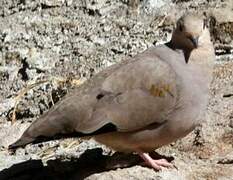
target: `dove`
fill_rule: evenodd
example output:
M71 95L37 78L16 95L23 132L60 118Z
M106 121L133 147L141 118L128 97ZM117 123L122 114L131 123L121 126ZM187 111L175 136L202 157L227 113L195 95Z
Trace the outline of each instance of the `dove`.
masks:
M209 86L211 82L213 65L215 57L213 45L211 41L209 31L203 16L192 13L187 13L178 19L170 41L165 44L154 46L135 56L121 61L121 62L108 67L94 76L72 91L28 127L19 140L9 146L9 150L41 140L58 137L81 137L90 136L100 143L104 144L113 149L120 152L131 153L137 153L144 160L146 165L159 171L163 167L169 167L173 165L164 159L152 159L148 153L169 144L189 134L201 121L207 105L209 96Z

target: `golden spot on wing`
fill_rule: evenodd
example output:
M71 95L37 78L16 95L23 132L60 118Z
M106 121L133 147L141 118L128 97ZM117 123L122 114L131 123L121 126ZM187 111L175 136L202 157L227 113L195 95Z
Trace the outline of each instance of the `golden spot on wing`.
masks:
M157 86L153 84L152 85L150 89L150 94L156 97L165 97L166 93L167 93L173 97L175 96L171 93L171 86L169 84L165 84L160 86Z
M165 95L163 89L160 87L156 86L153 84L150 89L150 92L153 96L158 97L165 97Z
M165 91L171 95L173 97L175 96L172 94L171 87L169 84L165 84L164 87L164 91Z

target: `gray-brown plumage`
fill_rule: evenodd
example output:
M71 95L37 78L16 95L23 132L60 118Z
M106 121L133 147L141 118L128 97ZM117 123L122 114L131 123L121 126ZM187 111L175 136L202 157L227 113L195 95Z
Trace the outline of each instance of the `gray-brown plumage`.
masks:
M98 141L116 150L124 152L138 152L149 165L157 169L166 164L152 159L144 152L149 152L183 137L193 130L205 109L207 104L212 71L212 66L215 58L212 42L211 44L209 31L205 25L202 17L193 14L189 14L180 18L174 31L170 42L164 45L153 47L137 55L118 64L111 66L99 73L79 87L54 106L47 112L38 119L25 131L20 139L9 147L12 148L25 145L34 141L41 136L48 137L52 137L58 134L68 134L76 132L82 133L87 135L96 132L106 125L111 124L116 127L116 131L96 134L94 138Z

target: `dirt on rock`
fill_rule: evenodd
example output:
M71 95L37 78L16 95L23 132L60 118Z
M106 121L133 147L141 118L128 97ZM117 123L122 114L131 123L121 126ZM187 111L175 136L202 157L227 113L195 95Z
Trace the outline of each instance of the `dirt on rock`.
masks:
M127 179L153 179L166 180L175 179L202 180L233 179L233 27L233 5L231 0L121 0L110 1L106 0L42 0L38 1L20 0L0 0L0 137L0 180L17 179L88 179L92 180ZM159 172L139 165L141 160L135 155L123 155L114 152L110 149L92 140L69 139L52 141L34 145L28 145L24 148L19 148L15 153L7 151L7 146L19 138L22 133L33 121L56 103L62 97L81 83L109 65L116 63L127 57L131 57L154 45L164 43L170 39L174 23L179 16L188 11L196 11L200 13L205 13L209 21L209 26L215 47L216 58L211 89L211 98L202 124L186 137L156 151L163 156L170 157L176 168L164 169ZM116 161L119 157L123 162L132 161L132 167L118 168ZM113 164L114 169L107 166L109 162ZM12 125L12 118L15 122Z

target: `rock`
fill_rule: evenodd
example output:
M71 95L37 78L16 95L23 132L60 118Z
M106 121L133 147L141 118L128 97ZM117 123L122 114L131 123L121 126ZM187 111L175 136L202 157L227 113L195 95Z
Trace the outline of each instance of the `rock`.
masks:
M210 15L213 17L212 22L214 26L212 30L212 32L216 41L219 43L224 44L228 44L233 45L233 6L232 1L226 1L225 8L221 7L212 9L210 11Z
M10 110L14 107L15 103L15 99L13 98L10 98L6 99L2 100L4 101L0 101L0 116L6 116L9 111Z
M233 164L233 152L232 152L228 154L224 157L221 157L218 161L219 164Z
M20 69L18 66L14 65L10 66L0 66L0 75L1 73L5 74L3 73L8 74L5 76L9 76L7 78L7 80L12 81L17 77L19 69Z
M229 127L233 128L233 111L229 116Z
M184 180L186 179L184 174L179 173L176 169L170 170L165 170L165 169L158 173L155 173L154 170L146 168L143 168L139 166L134 166L136 167L122 169L118 169L114 171L104 172L106 173L95 174L88 177L84 180L115 180L122 179L120 180L137 179L135 180L143 179L147 180L151 179L156 180L162 180L160 179L167 180L173 179L176 180Z
M145 0L143 3L142 7L145 12L149 13L153 13L157 15L162 15L167 14L168 10L172 7L172 1L170 0Z
M43 6L50 7L54 7L59 6L57 7L62 6L65 4L66 0L40 0L40 1ZM70 5L70 1L71 1L72 4L72 0L69 0L68 1Z

